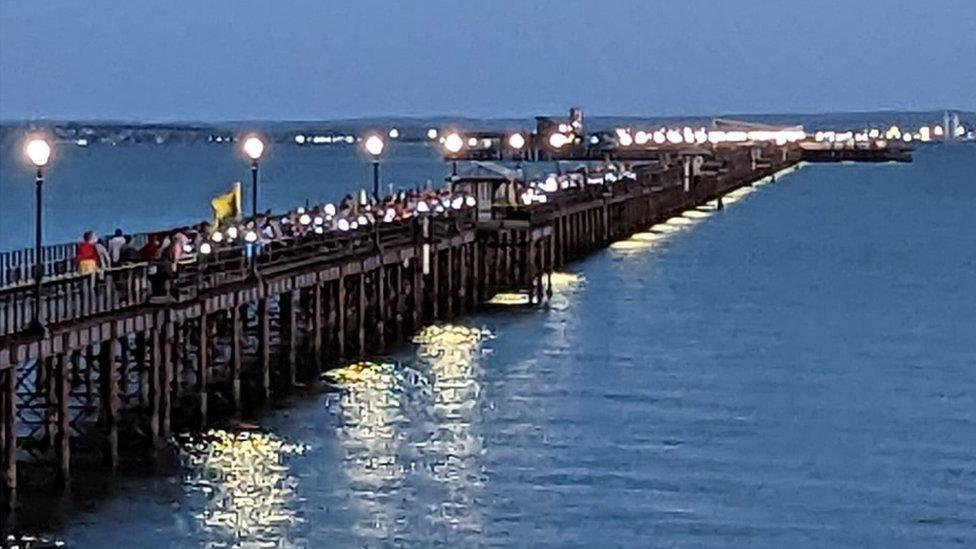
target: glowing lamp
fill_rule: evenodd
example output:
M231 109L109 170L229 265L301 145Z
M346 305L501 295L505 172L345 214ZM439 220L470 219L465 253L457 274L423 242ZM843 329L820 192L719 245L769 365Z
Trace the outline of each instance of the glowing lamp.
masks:
M461 151L464 145L464 142L461 136L457 132L453 132L447 136L444 141L444 148L450 153L455 154Z
M520 133L514 133L509 136L508 140L508 144L512 149L517 150L521 150L525 145L525 140L524 136Z
M50 160L52 149L48 141L42 138L32 138L27 143L24 151L27 158L35 167L39 169L47 166Z
M209 255L212 251L212 247L210 243L208 242L203 242L199 247L199 253L205 255Z
M329 203L324 206L324 211L327 216L334 216L336 213L336 208L333 204Z
M567 137L563 134L558 132L550 135L548 142L554 148L558 149L566 145L568 141Z
M251 135L246 138L243 144L243 150L246 156L254 162L259 161L265 149L265 145L261 138L254 135Z
M378 135L372 134L364 141L364 147L368 154L369 154L375 158L381 155L385 147L385 141Z
M398 129L397 128L393 128L389 130L388 135L391 139L398 139L400 135L400 133Z
M344 232L349 230L350 228L350 224L348 220L344 218L340 219L339 219L337 223L337 227L339 230Z
M222 241L223 239L223 235L224 234L219 231L215 231L211 236L211 240L214 242L218 243Z
M310 215L306 213L303 213L299 218L299 223L303 225L308 225L310 224L312 220Z
M474 207L476 204L476 199L472 196L466 196L465 199L465 204L469 207Z

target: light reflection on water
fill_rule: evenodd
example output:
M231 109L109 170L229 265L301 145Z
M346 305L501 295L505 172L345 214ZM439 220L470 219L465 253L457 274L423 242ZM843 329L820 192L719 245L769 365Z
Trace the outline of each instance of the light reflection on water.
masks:
M222 430L212 430L201 436L185 437L180 442L180 455L184 470L184 486L189 493L204 495L205 506L195 517L212 547L244 545L279 547L294 546L289 533L302 519L295 509L295 497L298 481L289 471L286 461L289 456L302 454L307 450L306 446L287 443L272 434L254 431L230 432Z
M325 378L342 390L327 397L326 407L335 420L334 428L343 454L343 470L350 480L350 496L359 518L353 523L353 533L360 539L390 540L405 535L405 514L416 514L403 508L405 496L414 491L437 493L437 497L426 499L427 523L422 526L436 535L477 535L483 531L483 518L478 500L484 480L480 459L484 451L481 435L476 431L480 413L482 344L491 335L487 331L456 325L439 325L426 328L415 336L416 354L411 367L386 363L358 363L327 373Z

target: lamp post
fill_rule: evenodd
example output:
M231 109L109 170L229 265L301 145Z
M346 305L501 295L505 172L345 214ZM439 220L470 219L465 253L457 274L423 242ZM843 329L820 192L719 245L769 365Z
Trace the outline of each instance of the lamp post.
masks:
M364 147L366 151L370 156L372 160L373 174L373 200L374 204L373 221L373 236L374 244L378 250L380 246L379 237L379 224L382 220L379 216L379 159L385 147L385 143L382 137L376 134L372 134L365 139L364 143Z
M27 329L30 334L43 335L46 329L41 317L41 304L42 282L44 274L44 267L42 255L42 221L43 199L43 169L49 164L52 150L50 143L46 139L39 137L33 137L27 143L24 151L26 157L36 169L35 183L36 187L35 236L34 279L34 292L33 317Z
M444 148L452 158L452 176L458 176L457 167L457 160L456 156L462 149L464 145L464 140L457 132L453 132L446 136L443 144Z
M244 139L243 148L245 154L251 161L252 189L252 217L256 217L258 212L257 196L258 190L258 168L259 162L263 154L265 147L264 141L258 135L250 135Z
M376 134L372 134L365 139L364 144L364 148L371 158L373 167L373 197L374 203L379 203L379 160L385 148L385 142L382 137Z

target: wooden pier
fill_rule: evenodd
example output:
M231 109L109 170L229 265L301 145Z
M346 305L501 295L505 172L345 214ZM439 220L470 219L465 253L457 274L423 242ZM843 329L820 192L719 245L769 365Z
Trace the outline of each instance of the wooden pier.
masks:
M367 230L312 235L268 246L250 258L234 247L181 268L175 283L174 299L153 304L148 267L143 264L110 271L103 277L66 274L45 282L42 307L49 331L41 337L26 334L33 299L29 286L0 287L0 439L3 445L0 470L5 505L12 508L18 493L50 479L67 484L77 460L97 461L111 471L128 452L149 453L167 444L174 429L202 428L214 419L278 398L297 385L317 379L323 370L347 360L386 352L425 325L472 311L500 292L520 291L535 305L551 295L550 273L571 261L687 209L694 208L801 161L803 151L791 145L714 148L689 170L689 156L676 153L656 154L653 166L635 170L637 178L569 189L545 203L529 205L495 204L488 219L478 219L471 210L413 218L384 225L378 237ZM27 463L33 472L50 471L43 479L18 473L18 466Z

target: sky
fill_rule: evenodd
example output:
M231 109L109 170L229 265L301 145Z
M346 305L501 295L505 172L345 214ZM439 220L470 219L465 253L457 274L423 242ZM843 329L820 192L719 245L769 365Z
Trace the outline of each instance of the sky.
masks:
M601 1L459 0L334 1L330 0L170 0L161 2L49 0L0 0L0 119L61 119L154 121L303 120L390 116L522 117L563 112L570 106L582 106L588 115L707 115L729 113L805 113L885 110L976 109L976 1L827 0L701 1L605 0Z

